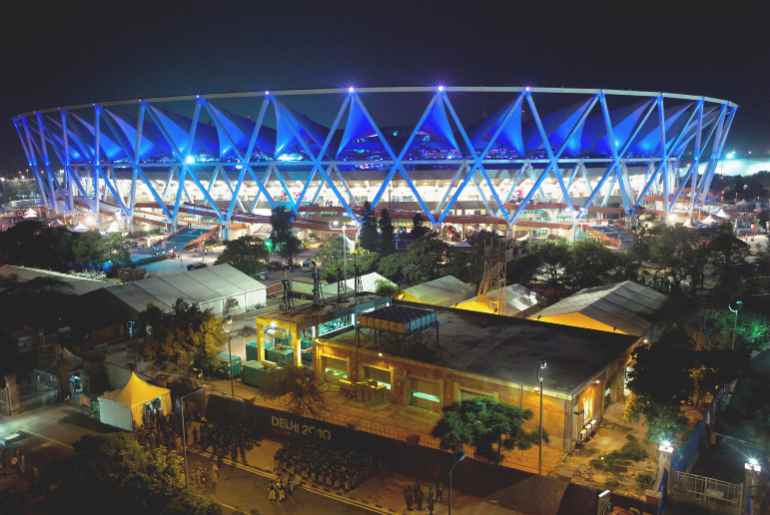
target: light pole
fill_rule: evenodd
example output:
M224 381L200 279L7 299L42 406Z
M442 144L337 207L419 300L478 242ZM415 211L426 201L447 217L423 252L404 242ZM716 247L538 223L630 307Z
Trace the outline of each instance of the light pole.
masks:
M743 304L742 300L738 299L735 303L735 307L731 304L728 305L729 310L735 315L734 320L734 325L732 333L731 344L731 350L734 351L735 349L735 345L737 326L739 312Z
M232 324L232 317L228 316L225 320L225 331L227 335L228 339L228 373L230 381L231 391L231 397L234 398L234 382L232 364L231 340Z
M547 368L547 362L543 359L539 365L538 372L539 394L539 444L538 467L538 474L542 476L543 448L543 386L545 369Z
M467 457L462 450L457 457L455 461L449 470L449 479L448 502L448 515L452 515L453 497L453 472L456 466Z
M189 396L200 391L200 388L181 396L180 400L181 410L181 422L183 451L185 474L185 488L189 488L189 470L187 450L186 433L187 433L186 428L184 416L184 400Z

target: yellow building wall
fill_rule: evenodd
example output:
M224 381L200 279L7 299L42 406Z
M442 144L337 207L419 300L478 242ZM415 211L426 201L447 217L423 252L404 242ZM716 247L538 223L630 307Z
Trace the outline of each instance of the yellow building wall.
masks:
M629 334L617 328L615 328L578 312L552 316L533 316L529 318L533 320L560 325L589 329L618 334Z

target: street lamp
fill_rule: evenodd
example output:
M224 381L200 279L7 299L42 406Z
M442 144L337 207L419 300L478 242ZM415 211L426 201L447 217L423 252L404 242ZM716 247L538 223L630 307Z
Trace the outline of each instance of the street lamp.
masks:
M453 472L456 466L467 457L464 452L460 451L459 455L455 455L457 456L455 461L449 470L449 480L448 503L448 515L452 515L453 497Z
M735 343L737 327L739 312L742 306L743 301L739 299L735 303L735 307L731 304L728 305L729 310L735 315L734 320L734 325L732 333L731 344L731 350L735 351Z
M189 396L200 391L201 387L195 390L184 395L180 398L181 410L181 422L183 451L185 474L185 488L189 488L189 470L187 449L186 434L187 433L186 428L184 417L184 400Z
M232 322L232 317L228 315L225 321L225 331L227 335L228 339L228 373L230 381L231 391L231 397L234 398L234 382L232 364L231 340Z
M539 414L539 445L538 468L538 474L542 476L543 448L543 386L545 369L547 368L547 362L543 360L539 363L538 374L538 378L540 399Z

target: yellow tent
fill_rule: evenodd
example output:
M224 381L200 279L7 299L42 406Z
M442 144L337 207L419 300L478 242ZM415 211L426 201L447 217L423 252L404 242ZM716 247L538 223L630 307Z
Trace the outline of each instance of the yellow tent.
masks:
M128 382L122 389L106 392L99 397L100 419L102 423L130 431L142 425L145 409L155 410L165 415L169 414L171 410L171 398L169 389L153 385L141 379L135 372L131 372Z

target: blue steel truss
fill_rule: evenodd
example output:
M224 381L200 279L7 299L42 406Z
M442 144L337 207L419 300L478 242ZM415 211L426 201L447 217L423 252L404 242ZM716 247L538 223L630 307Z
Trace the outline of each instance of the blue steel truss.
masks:
M46 208L66 214L82 204L98 215L106 199L130 221L135 215L137 184L145 186L154 205L169 224L175 225L184 199L190 200L189 183L201 194L207 211L221 226L228 227L236 211L252 213L261 200L272 208L282 202L297 213L303 205L314 204L324 186L331 191L337 203L352 220L359 220L360 211L347 180L355 180L356 170L379 170L383 176L369 203L374 210L396 177L406 183L419 209L432 224L443 224L469 186L475 187L488 214L514 225L535 200L544 198L543 183L550 178L558 187L562 206L582 218L601 196L604 203L617 190L623 209L628 215L659 201L667 214L685 198L690 214L705 201L738 106L726 100L668 93L608 90L516 87L440 87L430 88L360 88L219 94L111 102L42 110L18 115L11 119ZM364 101L371 95L386 95L392 109L398 109L401 94L430 96L415 126L387 137ZM466 124L453 102L457 96L496 95L502 108L490 115ZM412 175L416 169L446 169L447 187L436 206L430 209ZM334 120L326 127L290 107L287 101L310 96L318 102L336 102ZM217 105L236 99L260 99L256 113L237 114ZM642 187L634 193L627 172L628 166L647 167ZM210 190L218 180L226 185L230 197L217 203ZM257 186L256 196L249 203L239 195L247 181ZM169 174L162 191L148 173L166 169ZM570 100L570 107L541 110L555 97ZM582 182L590 192L583 198L574 198L569 191ZM528 179L532 184L516 202L513 198L517 187ZM274 199L268 186L277 182L286 200ZM129 173L130 186L121 191L116 178ZM594 183L588 177L587 168L603 170ZM289 177L299 182L298 192L293 194ZM186 105L187 117L173 108ZM206 186L200 174L209 177Z

